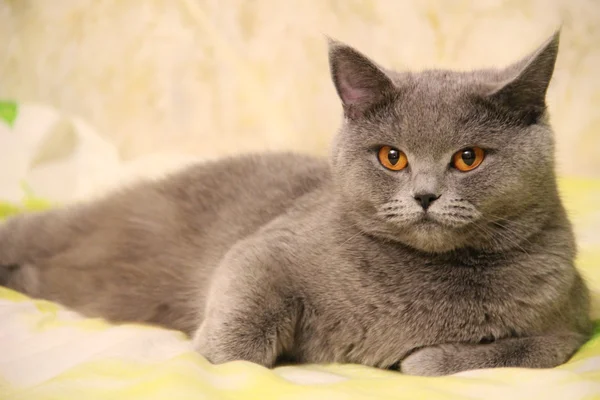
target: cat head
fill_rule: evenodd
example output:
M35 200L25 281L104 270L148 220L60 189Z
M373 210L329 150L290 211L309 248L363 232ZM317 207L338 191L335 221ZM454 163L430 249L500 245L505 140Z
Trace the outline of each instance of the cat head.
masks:
M349 217L371 234L400 242L422 251L443 252L463 247L497 250L516 246L536 231L560 205L556 192L553 152L553 135L547 119L545 96L553 72L558 50L559 36L557 32L532 54L503 69L489 69L466 72L431 70L415 73L400 73L386 70L349 46L333 41L329 42L329 56L332 78L344 110L343 124L332 147L332 168L340 200Z

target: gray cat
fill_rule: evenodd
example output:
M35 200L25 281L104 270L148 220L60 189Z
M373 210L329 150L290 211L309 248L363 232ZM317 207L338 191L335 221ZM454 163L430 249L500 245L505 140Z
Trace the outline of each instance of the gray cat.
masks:
M533 54L505 69L464 72L433 70L416 73L387 72L351 47L331 41L329 52L332 77L344 109L344 121L332 148L331 162L293 154L242 156L196 166L159 181L141 183L92 203L14 218L0 227L0 275L5 285L33 296L60 302L89 316L101 316L113 321L139 321L181 330L192 336L197 350L215 364L244 359L270 367L283 359L304 363L357 363L384 368L399 368L406 374L443 375L471 369L495 367L553 367L566 361L589 336L588 292L573 263L576 251L572 230L558 195L554 169L552 134L546 111L545 96L557 55L559 39L558 32Z

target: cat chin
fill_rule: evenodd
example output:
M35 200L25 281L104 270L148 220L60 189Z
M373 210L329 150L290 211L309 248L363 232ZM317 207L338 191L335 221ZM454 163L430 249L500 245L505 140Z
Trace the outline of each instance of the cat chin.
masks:
M430 221L421 221L411 225L401 227L394 235L385 235L396 241L422 252L435 253L441 253L448 252L467 245L468 238L455 229L448 227L436 222Z
M424 234L418 233L414 234L404 235L400 240L401 243L420 251L432 253L442 253L451 251L464 246L465 244L463 240L457 240L458 238L448 234Z
M357 221L362 231L371 235L387 240L400 243L419 251L430 253L440 253L449 252L472 244L473 237L465 232L465 226L459 227L445 224L432 218L418 217L411 221L403 221L399 225L390 221L383 221L379 220L374 224L371 218L359 218Z

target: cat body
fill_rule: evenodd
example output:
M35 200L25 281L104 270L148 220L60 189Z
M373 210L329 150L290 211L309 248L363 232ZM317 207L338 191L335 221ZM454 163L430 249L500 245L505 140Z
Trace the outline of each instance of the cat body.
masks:
M32 296L51 299L81 311L87 315L104 317L116 321L141 321L155 323L192 334L203 317L206 294L212 275L231 245L256 232L262 225L278 216L292 206L296 200L320 185L327 174L327 163L308 157L283 154L270 157L246 156L192 167L157 182L140 182L94 202L74 205L67 208L25 215L8 221L0 232L0 240L7 249L2 259L19 260L19 269L11 275L9 285ZM247 200L238 205L239 198ZM4 261L4 265L16 263Z
M484 367L552 367L565 362L590 335L587 289L573 263L576 251L572 230L558 195L554 173L553 140L543 102L558 50L557 34L533 54L506 69L469 72L430 71L414 74L386 71L350 47L331 41L330 58L333 80L344 107L344 121L329 161L292 154L242 156L196 166L155 182L143 182L91 203L14 218L0 227L0 278L3 284L34 296L59 302L91 316L100 316L115 321L141 321L181 330L192 336L199 352L214 363L243 359L271 367L281 358L304 362L352 362L384 368L398 367L407 374L440 375Z

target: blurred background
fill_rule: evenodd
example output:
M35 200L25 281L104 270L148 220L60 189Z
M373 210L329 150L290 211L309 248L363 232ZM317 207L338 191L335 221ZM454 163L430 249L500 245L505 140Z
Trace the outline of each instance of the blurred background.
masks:
M0 0L0 113L5 121L0 120L0 199L19 200L25 187L38 195L60 201L87 197L140 175L153 176L193 161L244 152L286 149L324 155L340 121L341 108L329 78L325 34L347 42L385 66L397 69L450 68L462 69L509 64L533 50L562 25L561 50L548 98L552 121L556 130L559 173L566 176L600 177L600 1L596 0L197 0Z

